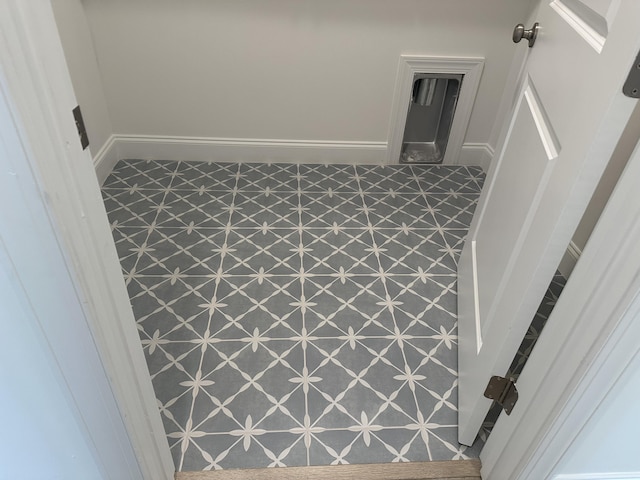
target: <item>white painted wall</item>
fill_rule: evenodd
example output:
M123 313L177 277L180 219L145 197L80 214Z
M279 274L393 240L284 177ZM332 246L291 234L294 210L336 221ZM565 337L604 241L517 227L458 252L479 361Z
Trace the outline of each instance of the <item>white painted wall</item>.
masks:
M615 479L619 478L640 479L640 458L638 447L638 433L640 429L640 409L637 402L640 397L640 357L636 356L635 360L618 381L615 388L609 393L597 411L591 418L569 450L563 458L554 473L564 479ZM619 477L614 474L621 472L633 475ZM596 475L607 472L608 475ZM586 478L586 474L595 474Z
M573 240L574 244L582 251L591 234L595 225L599 218L614 188L636 145L640 139L640 105L636 107L604 173L585 213L574 235Z
M91 30L115 134L206 137L345 141L387 141L392 98L399 57L402 53L451 56L482 56L486 58L484 74L466 138L466 142L487 143L516 47L510 40L514 24L524 20L530 0L176 0L83 0Z
M48 347L38 331L34 329L30 317L18 300L20 296L14 289L15 281L11 280L5 264L0 264L0 315L2 327L0 338L0 382L3 386L3 393L0 397L0 422L5 433L0 441L0 479L83 479L90 480L103 478L72 413L68 400L60 386L46 354Z
M64 50L66 62L71 76L75 94L81 109L90 141L89 151L95 156L105 144L113 132L107 104L93 44L93 40L81 0L51 0L52 5L60 37Z
M558 268L561 274L568 278L587 243L595 226L599 219L636 145L640 140L640 105L637 105L619 141L579 224L575 231L570 244Z

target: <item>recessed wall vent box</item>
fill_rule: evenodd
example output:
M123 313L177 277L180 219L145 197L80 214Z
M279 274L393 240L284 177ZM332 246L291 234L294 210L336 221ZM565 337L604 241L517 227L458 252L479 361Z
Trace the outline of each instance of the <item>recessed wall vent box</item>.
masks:
M407 115L400 158L400 163L439 164L443 162L460 90L464 75L458 74L439 74L417 73L414 77L410 103Z

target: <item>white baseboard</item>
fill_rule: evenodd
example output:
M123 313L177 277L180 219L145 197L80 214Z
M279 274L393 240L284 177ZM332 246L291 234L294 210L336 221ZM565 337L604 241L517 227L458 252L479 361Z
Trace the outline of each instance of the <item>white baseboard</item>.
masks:
M111 135L109 138L93 157L94 166L98 180L100 185L102 185L117 163L121 159L118 155L115 136Z
M387 157L387 142L302 141L296 140L250 139L121 135L112 135L94 157L94 164L100 184L104 182L118 161L124 159L205 161L228 162L271 162L294 163L372 164L385 164ZM463 145L457 164L461 165L480 166L486 173L493 157L493 150L488 144L468 143Z
M113 141L119 159L140 159L229 162L268 162L301 163L382 164L386 161L387 142L302 141L296 140L249 139L195 137L175 137L124 135L113 135Z
M494 155L494 150L488 143L465 143L462 147L457 162L458 165L473 166L480 166L486 174L487 173Z
M558 267L558 271L567 279L568 279L572 272L582 252L573 241L571 241Z

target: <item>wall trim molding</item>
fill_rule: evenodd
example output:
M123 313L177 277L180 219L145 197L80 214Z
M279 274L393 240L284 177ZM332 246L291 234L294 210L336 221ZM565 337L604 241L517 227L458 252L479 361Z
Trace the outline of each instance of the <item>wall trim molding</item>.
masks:
M116 134L111 136L95 157L94 163L101 183L105 180L119 159L131 159L205 161L230 162L264 162L358 164L384 164L386 158L387 142L298 140L170 136L136 135L126 135Z
M494 149L487 143L466 143L462 145L458 159L457 164L468 166L480 166L486 174L488 171L494 156Z
M460 91L443 164L458 164L458 158L463 144L479 85L484 64L484 58L478 57L438 57L419 55L401 55L399 62L395 86L388 136L388 152L387 163L396 165L399 161L413 81L414 75L418 73L442 73L461 74L465 76Z
M110 136L94 157L94 167L101 186L120 159L168 160L234 162L324 163L337 164L386 164L387 154L387 142L310 141L304 140L258 139L163 136L121 135L115 134ZM479 166L487 173L494 154L493 148L488 143L466 143L461 146L459 158L456 164L468 166Z
M567 279L568 279L576 265L578 260L582 253L581 249L572 241L571 241L568 246L566 251L558 267L558 271Z
M325 163L346 163L383 164L387 148L386 142L330 141L235 138L199 137L119 135L115 135L115 143L119 158L163 159L194 161L244 162Z

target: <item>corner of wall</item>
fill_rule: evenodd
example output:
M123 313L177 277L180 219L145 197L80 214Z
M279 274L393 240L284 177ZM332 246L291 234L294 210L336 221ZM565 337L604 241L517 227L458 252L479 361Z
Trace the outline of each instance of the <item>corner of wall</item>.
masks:
M119 159L119 158L115 136L111 135L108 139L93 157L94 166L99 183L102 186L104 182L115 166Z
M494 154L494 149L487 143L464 143L461 149L457 164L468 166L480 166L485 173L488 173Z
M77 103L81 106L89 137L92 143L102 147L96 152L90 147L95 166L101 169L98 173L98 177L104 180L101 176L110 172L108 158L113 152L113 129L98 59L90 23L86 13L84 4L79 0L52 0L52 6L59 36Z

